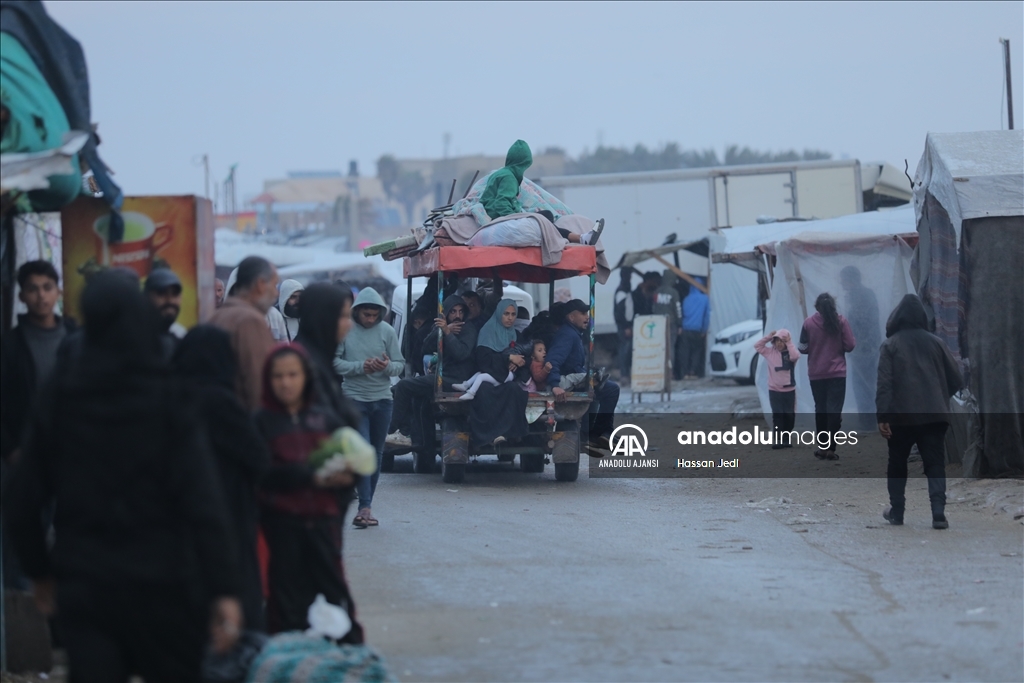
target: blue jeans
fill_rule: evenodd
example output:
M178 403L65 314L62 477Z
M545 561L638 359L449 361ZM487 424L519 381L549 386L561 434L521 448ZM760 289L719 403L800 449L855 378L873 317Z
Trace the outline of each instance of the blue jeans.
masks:
M367 402L353 401L362 414L359 430L360 434L373 446L377 454L377 467L373 475L361 477L357 486L358 504L360 509L370 507L379 477L383 451L391 420L393 408L393 401L389 399Z

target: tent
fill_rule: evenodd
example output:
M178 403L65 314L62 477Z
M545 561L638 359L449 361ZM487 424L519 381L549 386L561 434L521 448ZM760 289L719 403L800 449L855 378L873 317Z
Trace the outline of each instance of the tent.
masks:
M920 238L911 275L937 333L960 360L981 416L982 439L981 454L970 474L986 476L1024 475L1024 357L1020 345L1024 335L1024 132L1018 130L943 134L929 133L913 184L915 214Z
M789 239L807 231L823 232L836 234L889 235L913 233L915 229L914 213L910 205L896 208L855 214L824 220L786 220L749 226L718 229L712 232L710 239L711 273L710 303L712 312L711 329L713 333L735 323L763 315L760 299L765 299L771 286L768 261L759 246Z
M855 350L847 356L847 393L844 408L844 428L861 431L875 431L875 394L879 348L885 337L885 323L890 313L903 296L914 291L909 272L916 235L907 221L887 233L820 231L822 226L840 219L804 223L805 231L781 241L761 245L760 252L775 261L769 273L772 282L766 317L766 330L788 329L797 342L804 319L814 312L814 301L820 293L829 292L836 298L839 312L848 319L857 342ZM813 428L814 407L805 361L797 364L797 399L798 427ZM766 365L760 362L755 378L765 418L770 420ZM861 214L867 226L873 224L869 214Z

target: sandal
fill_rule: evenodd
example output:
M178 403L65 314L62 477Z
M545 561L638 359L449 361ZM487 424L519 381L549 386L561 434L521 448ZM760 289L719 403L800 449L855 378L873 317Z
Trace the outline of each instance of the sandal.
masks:
M379 526L379 521L374 517L373 517L372 513L367 510L363 515L363 519L368 527L375 527Z
M368 508L363 508L358 511L356 516L352 519L352 525L358 528L367 528L370 524L369 519L371 516Z

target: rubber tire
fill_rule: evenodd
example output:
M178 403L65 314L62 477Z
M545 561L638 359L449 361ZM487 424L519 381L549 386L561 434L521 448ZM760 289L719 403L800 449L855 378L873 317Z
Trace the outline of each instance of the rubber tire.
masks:
M381 472L392 472L394 468L395 456L393 453L386 453L382 455L381 464L380 468Z
M527 454L520 454L521 470L526 473L543 473L545 468L545 455Z
M573 482L577 480L579 473L579 461L572 463L555 463L554 468L556 481L563 482Z
M435 454L428 455L415 452L413 454L413 468L415 473L420 474L432 474L435 472L436 458Z
M745 386L754 385L756 382L756 373L759 355L755 354L752 359L750 367L750 373L749 377L742 379L737 379L735 380L737 384Z
M465 480L466 464L447 464L442 461L442 479L444 483L453 484L460 484Z

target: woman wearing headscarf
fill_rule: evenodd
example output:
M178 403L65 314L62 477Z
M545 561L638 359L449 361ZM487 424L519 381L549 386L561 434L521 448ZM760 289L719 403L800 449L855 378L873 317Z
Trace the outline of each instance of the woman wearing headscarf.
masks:
M489 320L481 328L474 354L479 372L493 379L479 381L469 418L472 441L477 444L492 443L496 445L506 440L519 438L526 435L528 428L525 418L525 412L528 396L513 379L516 370L525 366L528 362L516 348L516 333L514 328L518 307L513 299L501 299Z
M819 459L838 460L834 437L841 427L843 406L845 402L847 365L845 355L855 349L856 342L848 321L838 313L834 297L826 292L819 295L815 302L816 312L804 321L797 349L808 356L807 367L815 408L815 436L819 447L814 454Z
M358 429L361 421L361 415L348 399L343 396L340 388L341 378L334 369L334 359L340 342L346 336L352 325L351 311L354 298L349 288L326 283L314 283L304 290L300 300L300 316L299 330L294 341L302 345L309 354L317 387L317 394L346 426Z
M162 368L158 314L129 278L111 271L98 274L87 285L80 303L86 326L79 355L68 371L46 385L28 434L24 457L3 495L5 521L26 574L34 581L35 600L45 614L55 613L68 654L71 680L126 680L135 673L150 681L199 680L202 652L209 634L218 650L230 649L242 627L233 544L205 434L193 428L192 397ZM39 517L53 505L56 544L49 550Z
M232 535L236 540L237 562L240 574L240 594L246 625L253 630L263 630L265 626L261 582L256 546L257 542L258 514L256 495L257 484L269 465L270 453L252 418L235 394L236 364L229 334L208 324L192 329L180 343L172 366L178 376L192 385L196 411L203 423L216 461L220 484L229 519Z
M474 353L474 358L479 369L474 375L462 383L453 385L454 389L465 392L459 399L472 400L483 383L496 385L512 381L515 371L526 364L523 355L515 352L517 334L514 325L517 318L517 305L513 299L502 299L487 322L482 326Z

